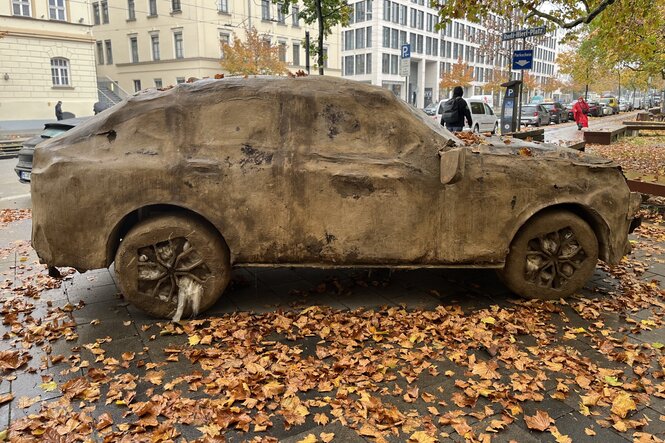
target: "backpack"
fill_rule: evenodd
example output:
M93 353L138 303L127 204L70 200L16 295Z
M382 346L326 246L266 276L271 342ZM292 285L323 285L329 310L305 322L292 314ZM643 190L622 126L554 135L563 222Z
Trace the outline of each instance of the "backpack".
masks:
M458 98L453 98L445 102L444 101L442 112L442 121L446 123L457 123L460 119L458 102Z

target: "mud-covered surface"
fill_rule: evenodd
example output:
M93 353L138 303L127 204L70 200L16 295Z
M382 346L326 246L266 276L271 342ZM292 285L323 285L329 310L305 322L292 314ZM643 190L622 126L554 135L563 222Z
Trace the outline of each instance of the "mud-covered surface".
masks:
M207 80L167 90L142 92L37 149L33 174L34 244L43 260L55 265L70 265L80 269L102 268L112 263L118 242L131 224L147 214L155 204L163 211L178 209L211 222L229 246L232 265L305 264L315 266L502 266L512 237L528 219L542 209L558 204L581 209L597 227L603 260L617 261L624 251L630 195L616 164L573 151L513 140L485 137L465 148L463 142L385 89L341 79L310 77ZM453 149L465 149L464 162L449 166L456 181L441 183L441 155Z

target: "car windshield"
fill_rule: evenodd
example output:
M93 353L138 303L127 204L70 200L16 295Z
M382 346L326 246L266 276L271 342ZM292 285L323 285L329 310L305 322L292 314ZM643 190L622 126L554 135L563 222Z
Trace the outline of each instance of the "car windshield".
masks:
M551 110L555 109L555 104L553 103L546 103L541 106L544 106L547 110Z
M42 138L52 138L63 133L67 131L67 129L61 128L49 128L45 130L44 130L41 135Z
M522 109L522 113L533 113L537 111L539 107L535 106L523 106Z
M601 98L600 103L604 104L608 104L610 100L608 99L602 99Z

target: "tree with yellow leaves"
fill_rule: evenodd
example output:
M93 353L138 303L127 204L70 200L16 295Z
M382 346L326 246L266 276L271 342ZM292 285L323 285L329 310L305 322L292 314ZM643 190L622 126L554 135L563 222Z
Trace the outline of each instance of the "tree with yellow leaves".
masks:
M270 43L270 41L261 36L253 26L252 28L245 28L246 39L242 42L236 35L232 45L222 43L222 47L224 56L220 63L223 69L234 75L280 75L288 72L285 62L279 61L279 47Z
M445 72L442 74L439 86L441 90L451 89L457 86L466 87L470 86L472 81L474 80L473 75L473 67L463 62L460 57L457 62L453 64L450 72Z

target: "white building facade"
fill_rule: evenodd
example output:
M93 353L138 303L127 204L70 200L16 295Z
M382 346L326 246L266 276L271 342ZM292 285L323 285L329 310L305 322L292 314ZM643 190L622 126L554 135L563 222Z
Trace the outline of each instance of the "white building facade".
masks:
M72 2L64 0L6 0L0 3L0 121L25 120L46 120L55 119L55 106L59 100L63 102L62 109L78 116L93 115L93 105L97 100L94 49L89 9L87 2Z
M494 16L489 17L484 26L463 20L454 20L438 31L436 27L438 20L437 11L424 0L362 0L352 4L354 12L350 26L342 30L342 75L351 79L366 82L389 89L402 98L419 107L447 97L450 91L439 91L439 83L443 74L452 70L454 64L460 62L473 69L473 80L465 89L465 95L492 94L485 86L496 76L495 70L508 71L511 49L521 49L522 42L501 42L501 33L512 28L507 20ZM555 35L550 34L528 40L527 47L534 47L534 66L530 73L540 83L557 75L555 61L558 48ZM400 75L401 46L406 43L410 44L411 58L408 78ZM515 71L512 78L519 78L519 74Z
M244 41L246 27L255 27L264 40L279 46L279 57L292 72L305 69L306 62L304 41L306 31L310 31L312 41L317 33L296 17L297 5L289 15L281 13L277 5L268 0L189 0L185 3L178 0L115 0L110 3L106 0L93 0L92 4L96 54L100 83L109 82L112 90L114 83L128 93L151 87L164 87L183 82L192 77L196 78L213 77L224 72L220 64L223 56L222 43L233 43L235 36ZM325 50L326 54L325 75L340 75L339 32L335 32L326 41ZM311 74L317 74L312 62Z

